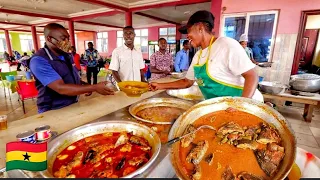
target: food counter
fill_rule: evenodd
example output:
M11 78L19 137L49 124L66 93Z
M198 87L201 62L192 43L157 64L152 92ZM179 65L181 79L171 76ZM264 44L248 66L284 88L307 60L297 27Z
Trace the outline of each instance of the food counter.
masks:
M140 177L146 177L150 178L155 177L165 177L170 178L174 176L176 176L169 160L168 147L164 144L163 143L159 154L156 160L149 169L139 176ZM139 122L133 118L129 113L128 108L129 110L129 106L128 106L109 114L97 119L87 123L84 124L86 124L104 121L119 120L128 121ZM11 171L7 173L9 177L17 178L22 177L26 177L30 178L41 177L39 172L34 173L23 171ZM165 92L162 92L153 96L152 97L152 98L156 98L169 97Z

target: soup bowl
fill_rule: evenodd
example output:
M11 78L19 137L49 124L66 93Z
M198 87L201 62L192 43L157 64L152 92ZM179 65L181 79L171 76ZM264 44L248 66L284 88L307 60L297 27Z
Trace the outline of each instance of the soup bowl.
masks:
M266 123L270 124L277 129L279 133L282 140L282 145L285 149L285 155L282 161L279 166L276 174L271 179L276 180L285 179L290 171L295 159L296 151L296 140L293 132L290 126L283 116L272 108L264 104L254 100L246 98L238 97L220 97L207 100L197 104L192 107L178 118L173 125L170 131L169 135L169 139L182 136L184 132L188 125L193 123L200 118L204 116L213 112L224 110L231 107L231 108L254 115L265 121ZM179 168L181 165L181 161L179 153L180 143L176 143L171 146L170 151L170 160L173 167L177 175L181 179L191 179Z

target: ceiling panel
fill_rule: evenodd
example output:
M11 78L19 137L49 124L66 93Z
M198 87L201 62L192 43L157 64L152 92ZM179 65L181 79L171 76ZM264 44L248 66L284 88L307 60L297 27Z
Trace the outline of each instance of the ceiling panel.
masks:
M142 12L153 16L159 17L180 23L184 22L182 21L187 21L191 15L195 12L199 10L206 10L210 11L211 5L211 3L210 2L206 3L202 3L190 5L181 6L171 7L157 8L149 10L144 11Z
M0 5L7 9L13 9L29 11L32 10L32 12L37 13L44 13L52 15L56 15L65 16L68 14L84 11L92 10L96 9L101 8L101 6L95 5L74 0L47 0L43 3L38 3L34 2L31 0L0 0ZM52 8L55 7L57 8Z
M11 14L0 13L0 21L5 21L19 23L17 22L24 23L28 23L28 21L31 21L39 19L40 18L34 17L25 16L21 15Z
M125 16L122 12L121 14L117 14L113 16L101 17L94 18L90 20L86 20L89 21L98 23L107 24L123 27L125 26ZM90 26L89 24L88 26Z

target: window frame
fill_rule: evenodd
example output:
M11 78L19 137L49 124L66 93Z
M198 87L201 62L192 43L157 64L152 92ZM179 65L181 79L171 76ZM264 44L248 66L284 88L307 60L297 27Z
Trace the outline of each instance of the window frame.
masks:
M159 28L158 32L159 38L165 38L168 42L169 37L174 37L175 41L176 39L176 33L177 35L176 31L176 27L165 27L163 28ZM175 28L175 34L173 34L169 35L169 28ZM161 29L167 29L167 34L165 35L161 35L160 32Z
M33 49L34 44L33 40L32 35L28 34L19 34L20 45L21 47L21 51L25 52L28 52L32 51ZM27 46L23 46L22 41L28 41L28 44L29 44L30 42L31 46L30 48L29 45L28 46L26 50L27 51L24 51L23 47L24 48ZM27 38L24 38L25 37Z
M248 35L249 29L250 17L254 15L259 15L274 14L275 16L274 23L272 31L271 43L270 48L270 52L268 62L272 62L273 60L274 48L276 40L276 31L278 26L279 10L271 10L269 11L259 11L251 12L237 13L223 14L222 16L222 20L220 28L220 36L225 37L224 33L224 29L225 23L226 18L235 17L244 17L246 18L245 31L244 33Z
M109 47L108 49L109 44L108 40L109 36L109 33L108 32L102 32L98 32L96 38L97 36L97 46L98 48L98 43L99 39L101 39L103 43L104 40L106 43L106 51L103 51L103 49L99 49L97 48L98 51L104 53L108 53ZM101 38L99 38L98 34L101 33ZM106 33L107 35L107 37L104 37L104 34Z
M146 51L144 52L143 52L141 47L142 45L142 39L145 38L147 39L147 44L148 42L149 30L148 28L144 28L142 29L135 29L135 32L136 36L134 37L137 38L140 38L139 44L137 44L137 43L136 39L135 40L134 43L135 41L135 45L138 45L140 46L140 51L143 53L148 53L148 43L147 46L143 46L146 47ZM123 45L124 44L123 31L121 30L119 31L117 31L117 47L119 47ZM121 39L122 40L122 44L120 46L118 43L118 39ZM147 34L148 35L142 35L142 31L145 30L146 30ZM137 31L140 31L140 33L136 33ZM140 34L139 37L137 34Z

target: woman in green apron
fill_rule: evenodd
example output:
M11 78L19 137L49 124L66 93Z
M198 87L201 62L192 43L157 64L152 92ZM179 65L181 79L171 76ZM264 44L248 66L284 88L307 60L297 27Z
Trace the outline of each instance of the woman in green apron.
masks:
M215 38L212 32L214 24L214 18L211 12L207 11L198 11L191 16L186 26L179 29L180 33L188 34L188 39L193 47L201 47L201 50L197 52L193 59L190 67L185 78L181 80L169 83L150 83L150 87L152 90L165 89L176 89L187 88L192 86L196 81L205 99L226 96L239 96L256 99L257 100L263 101L263 98L261 94L257 89L258 77L254 69L255 65L250 60L241 46L237 41L226 37Z

